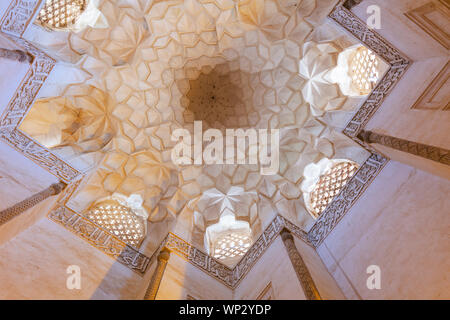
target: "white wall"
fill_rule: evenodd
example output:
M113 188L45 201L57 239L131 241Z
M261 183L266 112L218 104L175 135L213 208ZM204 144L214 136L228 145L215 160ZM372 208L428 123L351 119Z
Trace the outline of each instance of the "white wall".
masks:
M58 178L51 174L2 141L0 139L0 210L5 209L25 199L30 196L47 188L53 183L58 182Z
M223 284L192 265L174 253L171 253L170 258L165 270L156 298L156 300L182 300L187 298L187 295L190 295L196 299L201 300L227 300L232 299L232 290Z
M0 247L0 299L134 299L136 295L136 288L141 285L142 278L126 267L116 262L102 252L54 222L44 218ZM66 286L67 275L66 270L69 265L78 265L81 270L81 290L69 290Z
M409 11L430 2L430 0L365 0L360 4L356 6L351 10L364 21L368 20L367 8L372 5L376 5L380 7L381 17L381 28L375 31L414 61L426 60L430 58L443 56L448 54L447 50L438 42L431 37L407 17L403 14Z
M234 299L239 300L256 299L270 281L272 283L273 295L273 299L279 300L283 299L290 300L306 300L306 299L296 274L280 236L278 236L271 245L258 260L249 272L243 279L235 290L234 295Z
M449 207L450 182L444 179L391 160L362 196L327 237L318 249L319 254L347 297L352 299L450 299L449 258L450 244L448 237L450 222ZM378 265L381 269L381 290L369 290L366 285L367 277L366 268L371 265Z
M450 149L450 136L448 132L450 120L450 111L410 109L450 59L450 52L407 17L404 13L430 2L430 0L366 0L351 10L365 22L368 16L366 12L369 5L378 5L381 9L381 30L375 30L410 59L412 63L400 81L386 99L367 125L366 130L371 130L375 132L446 149ZM445 165L426 160L419 159L406 153L399 153L390 148L384 148L374 143L374 147L392 159L447 178L450 178L450 171Z
M282 240L279 235L267 250L263 254L244 278L235 290L234 295L234 299L256 299L271 281L273 293L273 299L280 300L306 300L303 290L291 262ZM312 277L318 289L322 299L343 299L345 298L337 284L330 274L314 249L302 241L294 237L296 246L309 270Z
M342 292L340 288L335 280L329 272L316 250L301 240L294 237L296 246L302 257L306 265L323 300L341 300L346 299Z

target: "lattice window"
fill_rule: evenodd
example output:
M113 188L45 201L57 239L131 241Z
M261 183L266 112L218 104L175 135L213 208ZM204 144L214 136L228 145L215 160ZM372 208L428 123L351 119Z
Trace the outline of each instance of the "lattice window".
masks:
M87 216L91 221L104 228L112 234L126 243L137 248L141 244L146 232L145 226L141 218L134 214L132 210L115 200L105 200L95 205L88 211Z
M308 190L312 190L306 194L305 200L308 210L316 220L333 199L349 181L351 177L355 174L360 165L352 161L344 160L333 161L327 160L322 165L326 163L327 165L322 167L324 168L315 184Z
M83 13L87 6L89 0L46 0L45 4L40 11L36 21L43 26L52 29L64 29L69 28L74 25L81 14Z
M350 74L352 81L353 85L360 91L361 95L365 95L370 93L373 89L378 81L379 77L379 60L375 54L370 50L365 47L359 47L356 51L354 56L350 63Z
M249 233L243 232L225 232L217 238L214 246L213 257L220 260L231 259L239 256L243 256L247 251L251 245L252 241Z

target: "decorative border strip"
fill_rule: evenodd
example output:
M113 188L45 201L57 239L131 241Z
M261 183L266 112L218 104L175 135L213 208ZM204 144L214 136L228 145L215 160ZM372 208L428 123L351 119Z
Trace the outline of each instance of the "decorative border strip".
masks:
M145 274L150 261L148 257L127 245L122 241L118 239L108 232L74 211L64 206L59 205L47 214L49 219L61 225L65 228L86 241L93 246L137 273L141 275Z
M288 221L279 214L278 214L270 224L266 228L259 238L253 244L246 253L237 264L233 270L233 277L234 281L233 285L236 287L244 277L251 269L257 261L280 233L283 227L287 227L285 221Z
M65 182L69 183L79 178L80 172L75 169L43 146L18 129L20 124L34 103L35 98L54 66L56 61L21 37L41 3L41 0L13 0L7 10L0 23L0 29L3 35L8 38L24 51L33 56L33 63L13 96L7 107L0 118L0 138L22 153L36 163Z
M319 217L313 226L307 234L308 240L314 247L318 247L348 211L364 192L389 160L383 156L378 154L372 154L369 158L359 169L356 173L333 200Z
M316 248L320 244L365 190L388 161L388 159L374 152L329 206L307 234L298 227L280 215L276 217L233 269L229 268L171 233L164 241L166 246L194 265L231 288L235 288L285 226L296 236ZM14 42L23 47L35 57L33 64L0 121L0 137L34 161L65 182L81 181L81 173L76 170L48 150L25 135L17 127L31 106L38 92L54 65L55 61L20 37L23 33L40 4L40 0L14 0L0 25L0 30L5 31ZM391 65L383 78L343 131L343 133L372 152L372 148L358 139L358 135L405 72L409 65L409 60L379 35L370 29L349 10L338 4L328 16ZM122 243L116 238L100 228L92 222L61 204L48 214L49 218L65 227L115 259L141 274L145 272L151 259ZM67 203L75 187L63 197Z
M131 247L126 244L122 251L117 259L118 262L124 265L137 273L142 276L145 274L150 263L150 258Z
M266 228L261 235L249 249L243 257L233 269L229 267L172 233L168 234L159 247L160 249L165 247L182 258L231 289L235 289L257 261L270 246L275 239L285 227L295 236L309 244L307 234L294 224L282 216L278 214Z
M389 160L379 155L372 154L345 186L339 194L319 218L311 230L307 233L280 214L276 216L233 269L232 269L170 232L161 244L160 248L165 247L192 264L231 289L236 288L240 282L279 234L284 227L298 238L313 247L317 247L331 231L377 175ZM153 259L154 255L150 258L140 253L92 222L88 219L65 206L65 204L81 182L81 179L67 187L58 202L58 206L47 216L64 227L114 259L140 274L144 274Z
M0 138L17 150L36 163L65 182L69 182L75 180L81 173L54 154L18 129L18 127L32 106L36 96L54 66L56 61L32 45L24 39L4 34L19 47L33 56L34 60L19 87L14 94L11 100L0 119Z
M58 206L48 213L48 218L62 225L67 229L71 231L79 237L84 239L92 245L113 258L117 258L125 247L125 243L115 238L89 220L69 209L63 206Z
M389 64L390 68L373 91L365 102L350 121L344 130L344 134L361 144L357 137L359 133L366 125L375 112L377 111L386 97L398 82L406 71L410 64L409 59L400 52L377 33L373 30L368 28L367 25L348 9L342 6L342 4L338 4L329 15L329 17L359 40Z
M364 103L349 122L343 131L344 134L365 148L372 153L371 155L352 178L349 182L332 201L318 219L308 233L308 239L313 246L318 247L326 237L349 210L356 201L365 191L373 180L387 163L388 159L376 151L368 144L358 138L359 133L362 131L376 111L380 108L386 97L392 90L399 81L406 71L410 64L409 59L403 55L376 32L371 29L352 12L339 3L332 11L328 17L345 29L379 56L391 66Z
M4 32L18 37L22 36L38 8L40 4L41 0L12 0L12 1L7 11L0 24L1 24L0 30Z
M232 269L192 245L172 233L169 233L162 246L165 247L173 252L196 267L200 269L220 282L231 288L233 287L233 274Z

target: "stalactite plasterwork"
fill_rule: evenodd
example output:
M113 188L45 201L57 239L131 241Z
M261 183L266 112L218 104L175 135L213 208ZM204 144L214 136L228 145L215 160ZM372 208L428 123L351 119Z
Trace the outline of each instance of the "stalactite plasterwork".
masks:
M294 234L311 245L317 247L333 229L369 185L388 160L374 152L325 210L308 233L279 215L274 219L233 270L182 240L169 235L166 245L188 261L230 287L235 287L250 269L284 227L288 228ZM37 93L53 68L55 61L23 39L15 37L22 35L39 5L39 0L12 1L12 3L1 23L1 30L6 33L25 51L33 55L34 59L29 71L0 120L0 137L47 170L66 182L79 181L81 173L53 154L48 149L31 139L17 128L33 103ZM348 10L339 5L334 8L329 17L352 34L360 41L391 65L390 68L344 130L345 134L362 144L356 137L407 69L409 61L386 41ZM64 206L61 206L49 213L49 218L63 226L105 253L140 273L144 273L149 263L149 258L128 247L124 243L113 237L84 217ZM131 59L136 52L124 48L110 59L117 64L123 63L122 58ZM191 186L187 185L174 201L164 203L174 212L179 211L179 204ZM149 73L144 77L159 84L165 79L161 73L161 79L152 79ZM263 180L260 192L269 193ZM270 30L264 33L270 37L278 37ZM159 136L157 140L163 145L165 136ZM154 93L150 92L146 98L151 102ZM240 77L245 80L246 75L241 73Z

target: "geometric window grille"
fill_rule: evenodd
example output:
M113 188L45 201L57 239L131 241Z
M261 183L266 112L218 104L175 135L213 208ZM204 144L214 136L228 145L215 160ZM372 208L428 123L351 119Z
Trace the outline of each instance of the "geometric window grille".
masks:
M349 71L353 86L360 91L360 95L366 95L370 93L376 85L378 81L379 77L379 61L376 55L370 50L363 46L360 46L356 51L356 53L351 62Z
M109 232L129 245L133 247L138 248L145 236L146 229L142 219L133 213L131 209L121 204L115 200L105 200L95 205L88 211L87 216L91 221L107 230Z
M213 246L213 252L212 256L219 260L227 260L242 256L247 252L252 242L250 232L240 231L241 232L231 231L227 231L218 236Z
M89 0L47 0L39 13L37 20L41 25L50 29L62 29L69 28L75 24L77 19L83 12L86 8Z
M322 175L320 177L318 181L309 195L309 204L308 209L316 220L319 216L333 199L341 190L355 173L359 167L358 164L352 161L342 161L337 163L336 163Z

